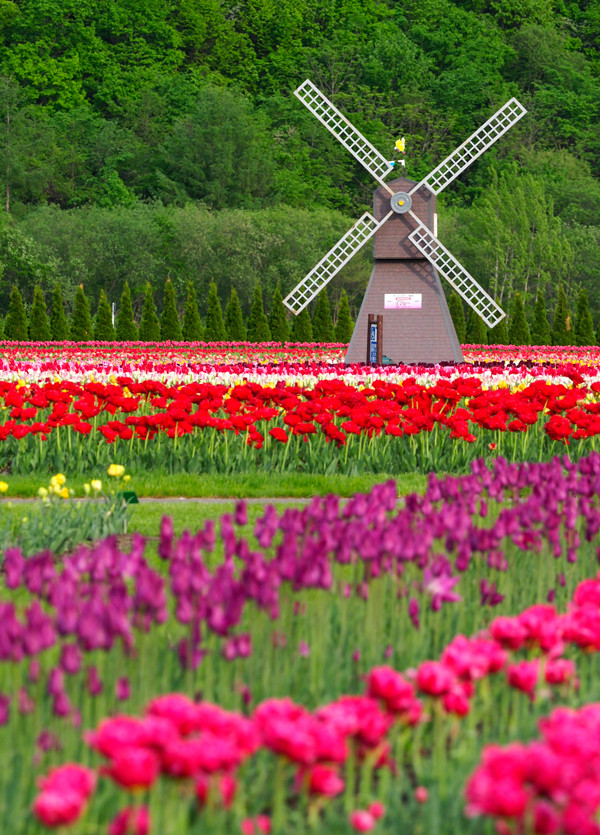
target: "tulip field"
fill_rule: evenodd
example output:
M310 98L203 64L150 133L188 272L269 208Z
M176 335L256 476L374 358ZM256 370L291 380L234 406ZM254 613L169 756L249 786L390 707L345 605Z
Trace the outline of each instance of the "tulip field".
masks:
M276 472L339 473L467 472L472 461L493 453L511 461L546 460L568 448L572 459L597 449L600 432L600 382L597 349L576 349L557 357L556 350L516 361L493 360L493 348L474 349L468 363L443 367L395 366L378 369L343 365L340 345L322 346L308 362L306 345L286 350L262 346L224 346L213 351L164 345L151 349L72 346L50 351L34 343L8 348L0 365L0 469L13 473L56 472L83 474L117 460L125 463L132 474L138 471L205 473Z
M540 835L600 835L600 349L464 346L465 363L440 366L344 366L342 345L72 344L4 343L0 360L0 476L9 496L12 475L54 474L42 502L69 501L69 478L88 477L92 499L103 489L98 474L135 489L136 473L338 473L427 474L425 490L403 497L390 477L345 501L336 495L312 497L298 508L266 501L257 512L244 500L181 533L165 515L153 541L135 532L134 510L128 539L102 535L57 554L49 550L26 556L13 545L3 551L0 607L0 818L14 835L136 835L372 833Z

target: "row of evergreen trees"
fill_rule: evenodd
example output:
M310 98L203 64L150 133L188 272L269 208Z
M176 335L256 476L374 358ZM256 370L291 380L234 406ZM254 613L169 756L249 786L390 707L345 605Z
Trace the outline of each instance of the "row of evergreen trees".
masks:
M509 313L495 328L488 330L480 317L471 308L466 320L462 301L456 293L452 293L449 299L449 306L459 341L468 344L543 345L568 346L566 345L589 346L600 344L600 326L595 334L587 292L582 287L578 295L575 316L571 313L563 285L559 289L551 327L548 318L543 291L538 292L529 321L526 314L523 296L518 292L514 295Z
M67 320L60 285L54 287L49 315L41 288L36 285L28 316L21 294L15 285L12 289L5 323L0 317L0 337L10 340L53 341L179 341L320 342L350 342L353 328L346 292L342 291L335 326L327 291L323 290L317 298L312 319L307 308L289 322L279 286L274 291L268 315L265 311L260 283L256 285L249 317L245 323L236 289L232 289L224 314L214 281L210 285L204 319L200 315L194 285L189 281L183 314L180 319L173 283L168 279L165 284L162 312L158 315L151 286L147 285L139 326L135 320L129 286L126 281L114 325L110 305L103 290L100 295L96 316L92 319L90 304L81 285L77 290L71 322ZM561 285L550 327L543 292L538 292L529 322L522 295L515 293L509 314L494 329L488 330L480 317L470 309L466 320L462 300L455 292L449 297L449 306L459 341L467 344L568 345L588 346L600 343L600 328L595 335L586 289L579 291L575 316L571 314L564 289Z
M90 303L81 285L77 290L71 321L67 320L60 286L56 285L53 291L49 315L41 288L36 285L28 316L21 294L16 286L12 287L8 312L3 327L0 317L0 336L8 340L55 341L197 341L218 342L222 341L277 342L350 342L353 326L346 292L342 291L335 326L327 291L322 291L315 304L312 320L307 307L290 323L279 286L274 291L269 312L265 314L261 286L256 284L249 317L245 323L236 289L232 289L224 315L214 281L210 285L204 319L200 315L194 285L189 281L182 319L178 313L175 292L172 282L168 279L165 284L162 312L159 318L151 286L147 285L139 326L135 321L129 285L125 283L114 325L111 309L105 293L101 292L95 319L92 320Z

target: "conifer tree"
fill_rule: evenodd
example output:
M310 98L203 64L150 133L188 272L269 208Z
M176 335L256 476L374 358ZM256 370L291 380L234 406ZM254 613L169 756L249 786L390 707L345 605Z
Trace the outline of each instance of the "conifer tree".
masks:
M552 345L559 346L564 346L571 345L573 341L573 337L571 327L571 317L565 292L562 284L559 285L557 302L554 314L551 332Z
M203 331L202 324L198 308L196 292L192 281L190 279L187 286L187 293L183 316L182 333L183 340L187 342L195 342L200 341L203 337Z
M455 329L459 343L462 344L466 342L466 322L463 303L461 298L456 292L452 291L450 294L448 301L448 307Z
M284 305L279 283L277 283L272 299L271 308L268 319L269 327L272 341L277 342L284 343L289 340L289 326L287 320L286 309Z
M5 339L4 326L4 319L1 315L0 318L0 341L2 341Z
M511 345L530 345L531 341L531 337L525 313L524 305L522 296L520 292L515 292L509 320L509 340Z
M292 323L291 336L291 341L299 343L309 343L313 341L313 333L312 324L308 310L306 306L298 315L294 316Z
M470 307L466 327L466 343L478 345L481 344L487 344L487 330L483 321L479 315Z
M315 342L332 342L334 338L334 331L330 303L326 288L325 287L318 295L314 311L312 324L313 328L313 337Z
M100 294L94 329L94 338L96 341L109 342L114 342L116 339L116 334L114 326L112 322L112 315L111 308L103 288Z
M28 337L27 318L25 308L21 294L17 286L13 285L11 291L8 311L5 323L5 339L13 341L26 341Z
M335 341L346 344L350 342L353 331L353 324L350 312L348 297L345 289L343 288L337 314L337 320L335 325L334 334Z
M204 339L208 342L219 342L226 341L228 337L224 323L221 304L218 295L216 283L211 281L209 287L207 300L206 321Z
M69 327L65 312L61 289L58 283L54 287L52 294L52 303L50 317L50 324L51 340L56 341L65 341L69 339Z
M51 332L43 292L40 286L35 285L32 304L30 311L28 329L30 341L43 342L51 341Z
M264 310L261 286L257 283L254 289L253 299L247 326L248 341L255 343L267 342L271 340L271 335L268 321Z
M246 341L247 336L241 308L236 288L232 287L230 296L225 311L225 326L228 340L235 342L241 342Z
M116 318L116 339L119 341L128 342L137 341L139 337L138 329L135 323L130 288L126 279L120 301L119 311Z
M532 321L530 330L531 334L531 345L550 345L552 342L550 326L548 321L545 302L545 295L542 287L539 287L537 292Z
M593 322L589 306L587 291L582 287L579 291L574 331L575 343L578 346L591 346L596 344Z
M500 322L493 328L487 330L488 344L505 345L510 344L509 332L507 322L508 317L504 316Z
M174 287L169 277L165 283L163 309L160 321L160 337L162 341L182 341L182 332L181 325L177 311Z
M85 295L83 285L79 285L75 297L73 313L70 331L70 339L73 341L90 341L93 337L93 331L89 300Z
M147 282L145 292L144 303L140 322L139 335L140 340L144 342L156 342L160 341L160 325L155 304L151 285Z

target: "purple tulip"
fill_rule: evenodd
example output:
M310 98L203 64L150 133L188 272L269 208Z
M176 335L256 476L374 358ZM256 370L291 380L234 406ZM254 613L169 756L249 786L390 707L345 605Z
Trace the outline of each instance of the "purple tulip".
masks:
M87 668L86 682L86 686L89 693L92 697L99 695L103 689L103 685L98 673L96 666L92 666Z
M60 666L65 673L72 675L78 673L81 667L82 661L82 657L81 652L78 646L73 644L64 644L61 650Z
M8 723L10 715L10 697L0 692L0 726L6 725Z
M130 685L128 677L120 677L117 681L115 687L115 695L117 700L122 701L127 701L130 697Z

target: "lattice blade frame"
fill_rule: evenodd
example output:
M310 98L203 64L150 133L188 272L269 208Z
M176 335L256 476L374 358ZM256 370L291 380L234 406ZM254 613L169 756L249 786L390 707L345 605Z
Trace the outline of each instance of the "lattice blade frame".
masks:
M527 111L516 98L512 98L421 181L411 190L411 194L424 185L432 192L437 195L464 171L482 154L516 123Z
M391 210L380 222L367 211L354 225L334 246L283 301L286 306L297 316L318 294L352 257L376 232L387 220L392 214Z
M394 168L382 155L349 121L321 91L307 78L293 93L307 108L363 166L391 195L392 191L382 179Z
M451 285L456 291L483 320L490 329L494 327L507 315L500 307L457 260L425 226L419 222L418 227L407 237L415 246L432 264L435 268Z

